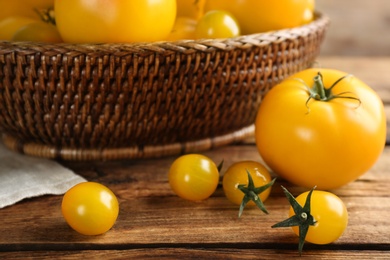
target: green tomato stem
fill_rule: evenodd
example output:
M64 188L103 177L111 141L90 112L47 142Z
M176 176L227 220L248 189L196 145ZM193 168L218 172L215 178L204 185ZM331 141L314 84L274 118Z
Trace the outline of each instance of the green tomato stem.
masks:
M323 81L322 75L323 74L319 73L314 77L314 84L312 88L313 98L317 100L327 100L327 97L324 84Z
M272 228L283 227L288 227L299 226L299 242L298 249L301 256L303 247L308 230L310 226L315 225L316 222L311 214L310 210L311 206L311 195L315 188L311 189L306 199L305 204L303 207L299 204L293 196L286 188L282 186L282 188L294 211L295 215L294 215L287 219L273 225Z
M248 177L248 185L242 184L238 184L238 189L244 193L244 196L242 201L240 205L239 212L238 216L240 217L241 216L246 205L249 201L253 201L259 209L263 211L264 213L268 214L268 212L265 207L259 195L260 194L269 188L273 185L276 179L275 178L270 182L264 185L259 187L255 187L254 184L253 180L249 171L247 170L246 170Z
M351 94L351 92L343 92L336 94L333 93L333 88L341 81L353 75L348 74L340 78L333 83L331 87L327 88L324 86L323 77L320 71L313 79L314 83L312 87L310 89L307 85L309 96L309 97L306 102L306 106L308 107L308 104L311 99L314 99L318 101L322 101L327 102L336 98L339 98L350 99L358 101L360 106L361 102L359 98L352 96L344 95L347 94Z

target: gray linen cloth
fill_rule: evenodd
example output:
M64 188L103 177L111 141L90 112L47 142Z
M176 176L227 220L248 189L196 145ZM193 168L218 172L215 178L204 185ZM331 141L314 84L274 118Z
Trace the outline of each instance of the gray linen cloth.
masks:
M86 180L72 171L64 167L58 163L52 160L23 155L10 150L0 143L0 208L12 205L24 199L50 194L57 195L63 194L70 188L78 183L86 181Z

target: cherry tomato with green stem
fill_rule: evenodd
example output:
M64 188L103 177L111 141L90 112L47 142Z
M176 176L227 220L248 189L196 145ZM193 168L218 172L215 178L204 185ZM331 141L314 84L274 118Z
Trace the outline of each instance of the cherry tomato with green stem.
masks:
M289 211L289 218L272 226L273 227L292 227L295 234L299 236L299 252L302 253L303 246L305 241L315 244L328 244L334 242L343 234L347 227L348 223L348 212L346 206L340 198L331 192L316 190L313 189L307 192L302 193L296 199L286 188L282 187L291 205Z
M241 161L233 164L228 168L224 174L222 182L223 189L226 197L233 203L240 206L239 213L239 218L242 214L243 210L246 205L251 206L256 206L265 213L268 213L263 203L268 198L271 191L271 187L276 179L271 180L270 174L266 167L260 163L255 161Z

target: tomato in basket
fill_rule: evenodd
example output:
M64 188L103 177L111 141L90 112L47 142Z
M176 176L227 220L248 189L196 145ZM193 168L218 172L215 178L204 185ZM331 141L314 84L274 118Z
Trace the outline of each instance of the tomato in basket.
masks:
M106 0L85 1L81 0L55 0L55 14L57 26L62 37L65 42L80 43L112 43L135 42L145 42L163 40L168 36L172 29L176 18L176 0L133 0L129 1L115 0L106 1Z
M249 34L294 27L299 26L312 19L312 12L314 9L314 0L232 0L207 0L204 7L204 12L207 12L211 10L224 10L230 12L238 21L240 25L242 34Z
M196 26L195 31L195 37L199 39L204 38L212 38L210 39L219 38L224 38L235 37L240 35L240 28L238 23L234 16L227 12L222 10L213 10L206 13L201 17Z

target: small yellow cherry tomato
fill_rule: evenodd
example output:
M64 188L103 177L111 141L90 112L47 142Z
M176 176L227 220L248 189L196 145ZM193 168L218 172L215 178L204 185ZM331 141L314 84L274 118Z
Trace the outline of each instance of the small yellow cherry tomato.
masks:
M168 175L169 183L172 190L180 197L188 200L195 201L203 200L208 198L213 194L217 187L219 180L219 172L217 167L211 159L203 155L197 154L187 154L189 155L184 155L176 159L171 166Z
M257 187L265 185L271 181L271 177L269 171L261 163L253 161L241 161L233 164L227 169L223 177L223 189L226 197L233 203L237 205L240 205L243 199L244 195L242 191L238 189L238 185L243 184L248 186L248 182L247 169L252 177L255 187ZM263 192L259 195L260 199L264 202L268 197L271 191L271 188L269 188ZM255 206L255 203L253 201L249 201L247 205L250 206Z
M311 195L310 212L314 219L315 224L310 226L309 227L305 240L315 244L328 244L337 240L344 232L348 224L348 212L346 206L340 198L334 194L326 191L314 190ZM296 198L296 201L303 207L309 192L304 192ZM295 234L299 236L299 228L296 226L292 227ZM290 206L289 215L291 216L295 215L293 208Z
M348 224L348 214L346 206L341 199L332 193L324 191L317 191L314 186L310 191L303 193L296 198L284 187L282 185L282 188L290 204L289 218L275 224L271 228L291 227L295 233L299 238L299 243L298 248L301 255L303 248L305 241L306 241L316 244L328 244L333 242L339 238L344 232Z
M39 21L37 22L31 23L24 26L19 29L14 35L12 39L12 41L27 41L36 42L57 43L62 42L61 36L60 35L57 29L54 25Z
M235 37L240 35L240 28L238 23L236 19L229 13L225 11L219 10L214 10L208 12L202 16L203 17L199 20L195 30L195 37L199 39L204 38L226 38Z
M64 196L62 202L62 214L68 224L76 231L84 235L98 235L107 232L115 224L119 211L119 206L118 201L114 193L104 185L94 182L84 182L76 185L67 191Z

